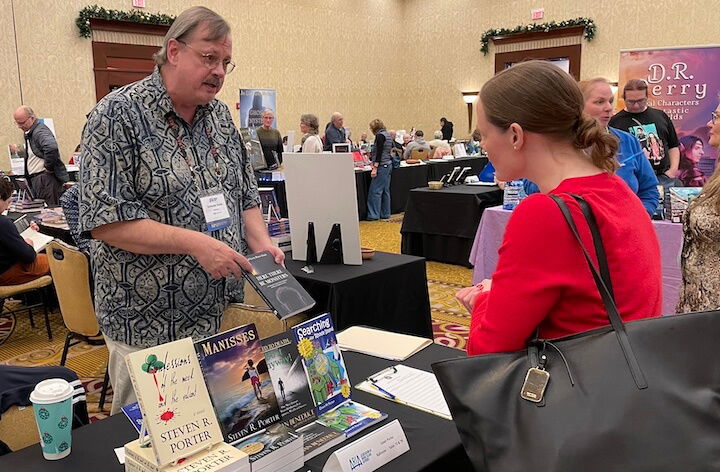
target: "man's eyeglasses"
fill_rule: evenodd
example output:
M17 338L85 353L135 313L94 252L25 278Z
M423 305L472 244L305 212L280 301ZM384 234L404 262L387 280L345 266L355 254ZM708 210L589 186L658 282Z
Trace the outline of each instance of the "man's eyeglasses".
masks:
M24 125L27 121L31 119L32 117L28 116L25 120L21 121L15 121L15 123L19 126L20 126Z
M218 56L214 54L210 53L203 53L199 51L185 42L181 40L176 40L196 53L201 56L203 64L210 69L214 69L221 64L226 74L230 73L235 69L235 65L232 61L228 60L224 61Z
M647 101L647 97L645 98L644 98L636 100L625 100L627 104L634 105L640 105L646 102Z
M719 116L717 112L713 111L712 113L711 111L711 123L714 125L716 122Z

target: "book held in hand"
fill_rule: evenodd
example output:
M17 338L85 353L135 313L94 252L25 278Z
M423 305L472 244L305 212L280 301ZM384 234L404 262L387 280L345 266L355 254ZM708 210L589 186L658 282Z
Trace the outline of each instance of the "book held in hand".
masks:
M278 318L282 320L309 309L314 306L315 302L295 278L283 267L276 263L271 253L266 251L250 255L247 259L253 267L253 274L245 273L246 278L272 310Z

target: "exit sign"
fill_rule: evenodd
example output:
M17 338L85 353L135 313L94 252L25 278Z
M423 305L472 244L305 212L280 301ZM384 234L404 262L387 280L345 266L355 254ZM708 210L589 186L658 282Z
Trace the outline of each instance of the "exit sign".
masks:
M544 8L539 8L541 9L537 9L531 10L531 19L534 20L538 20L543 18L544 14Z
M146 6L145 1L146 0L133 0L132 3L133 7L139 8L143 8Z

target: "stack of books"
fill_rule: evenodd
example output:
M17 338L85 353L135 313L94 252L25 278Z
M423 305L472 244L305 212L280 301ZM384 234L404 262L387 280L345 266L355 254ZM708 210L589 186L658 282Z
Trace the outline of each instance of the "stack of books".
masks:
M291 241L289 219L281 217L280 209L274 188L269 187L261 187L258 189L260 196L263 216L268 228L268 232L274 245L286 252L291 251Z

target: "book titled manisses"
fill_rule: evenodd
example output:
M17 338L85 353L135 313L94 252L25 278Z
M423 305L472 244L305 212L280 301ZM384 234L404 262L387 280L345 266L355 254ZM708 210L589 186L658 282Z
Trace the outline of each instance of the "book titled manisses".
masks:
M277 316L281 320L302 312L314 306L315 302L295 278L283 267L276 263L270 252L265 251L248 256L248 261L253 265L253 273L245 273L246 278Z
M244 437L255 433L280 420L280 411L262 350L259 334L254 324L250 324L232 329L204 339L196 343L195 347L217 416L223 430L225 441L231 444L238 442Z

